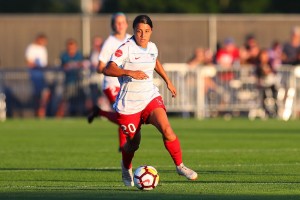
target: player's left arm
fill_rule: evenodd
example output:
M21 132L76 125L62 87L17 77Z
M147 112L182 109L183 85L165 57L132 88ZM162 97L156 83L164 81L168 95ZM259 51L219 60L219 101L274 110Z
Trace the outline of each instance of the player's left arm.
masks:
M156 59L156 63L155 70L163 79L166 83L166 84L172 95L172 97L176 97L177 92L175 87L167 75L163 67L159 61L160 60Z

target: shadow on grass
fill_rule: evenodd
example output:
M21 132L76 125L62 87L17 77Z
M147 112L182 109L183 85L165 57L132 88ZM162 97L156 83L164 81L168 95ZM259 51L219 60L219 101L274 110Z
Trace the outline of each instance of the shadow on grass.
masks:
M67 191L66 192L60 191L32 191L14 192L10 192L0 193L0 199L19 200L19 199L26 200L39 199L48 200L57 199L66 200L70 199L75 200L83 199L87 200L94 199L124 199L137 200L135 199L151 200L155 199L172 200L182 199L187 200L193 199L224 200L261 200L295 200L300 198L300 195L277 195L279 196L271 195L226 195L222 194L208 195L202 194L195 195L191 194L187 195L179 194L168 194L152 193L155 191L148 191L148 192L136 190L130 190L114 188L109 191L104 191L108 189L87 190Z

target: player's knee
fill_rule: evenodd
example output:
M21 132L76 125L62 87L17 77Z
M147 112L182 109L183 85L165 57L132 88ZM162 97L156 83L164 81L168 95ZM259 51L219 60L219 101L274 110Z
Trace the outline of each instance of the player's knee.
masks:
M135 145L131 145L131 149L130 149L132 153L138 150L139 148L139 144L133 144Z
M128 153L133 153L139 149L139 144L131 143L132 144L127 143L123 146L123 150Z
M170 141L174 140L174 137L176 140L176 136L174 132L173 131L173 130L169 124L168 126L167 126L162 129L163 133L163 135L164 139Z

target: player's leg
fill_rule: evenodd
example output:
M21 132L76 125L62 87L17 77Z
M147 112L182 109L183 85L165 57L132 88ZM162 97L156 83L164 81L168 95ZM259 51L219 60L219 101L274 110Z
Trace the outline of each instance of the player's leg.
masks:
M106 117L108 120L116 124L118 124L117 118L117 114L115 112L109 111L105 111L100 108L96 105L95 105L90 113L87 118L88 119L88 123L92 123L95 117L100 116ZM111 105L113 105L115 101L119 91L120 91L120 88L118 87L111 87L104 90L103 91L107 97Z
M99 116L103 116L107 118L110 121L118 125L118 119L117 121L118 116L116 112L106 111L105 111L101 109L97 106L94 106L92 111L88 116L88 122L91 124L95 117ZM109 88L108 88L103 91L107 97L111 105L113 105L120 90L120 88L118 87L111 87ZM118 128L119 146L119 151L121 151L121 149L126 142L126 138L122 131L120 127Z
M176 135L172 129L167 117L165 110L162 108L155 108L150 114L148 119L150 124L154 125L159 131L162 135L164 144L166 148L169 152L176 166L180 165L182 162L182 156L180 144L179 140Z
M168 120L165 110L162 108L156 108L156 109L152 111L149 117L149 122L157 128L162 134L164 142L165 147L168 151L172 158L174 163L175 163L177 172L180 175L185 176L188 180L193 180L197 179L197 175L198 176L196 172L188 168L183 164L182 159L182 155L181 151L180 142L178 138L173 131Z
M138 149L140 141L140 133L139 131L131 141L128 136L128 141L127 141L122 149L122 159L121 163L122 173L122 179L125 186L134 186L133 178L132 165L132 160L134 156L135 151Z
M132 168L132 160L134 156L135 151L138 150L141 138L141 134L139 130L134 136L135 137L131 138L127 136L127 141L124 145L122 149L122 158L124 167L128 169Z
M132 162L133 157L135 152L139 147L140 142L141 138L140 130L141 126L140 119L140 113L135 114L131 115L126 115L118 114L118 119L120 126L122 130L122 134L126 137L126 141L123 146L122 149L122 160L121 164L122 170L122 179L126 187L127 186L133 186Z
M190 169L184 166L182 160L182 154L180 144L180 142L178 138L174 132L169 122L164 105L163 105L161 97L159 97L150 102L149 104L146 108L144 113L149 113L148 117L147 118L147 123L149 123L153 125L159 130L162 135L165 147L171 156L175 165L176 165L176 169L179 175L183 175L184 176L190 180L195 180L197 177L197 173Z
M122 149L125 144L127 141L126 135L124 134L122 129L119 125L118 129L119 143L119 152L122 152Z
M117 124L117 114L115 112L111 111L105 111L100 108L99 107L95 105L90 113L87 118L88 122L88 123L92 123L95 118L95 117L100 116L102 116L106 118L110 121L116 124Z

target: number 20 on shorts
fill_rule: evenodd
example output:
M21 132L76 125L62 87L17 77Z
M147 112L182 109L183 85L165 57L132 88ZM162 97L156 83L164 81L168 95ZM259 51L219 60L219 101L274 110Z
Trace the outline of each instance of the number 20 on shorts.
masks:
M134 124L132 123L131 123L127 125L121 125L121 128L125 134L135 133L136 132L136 128Z

